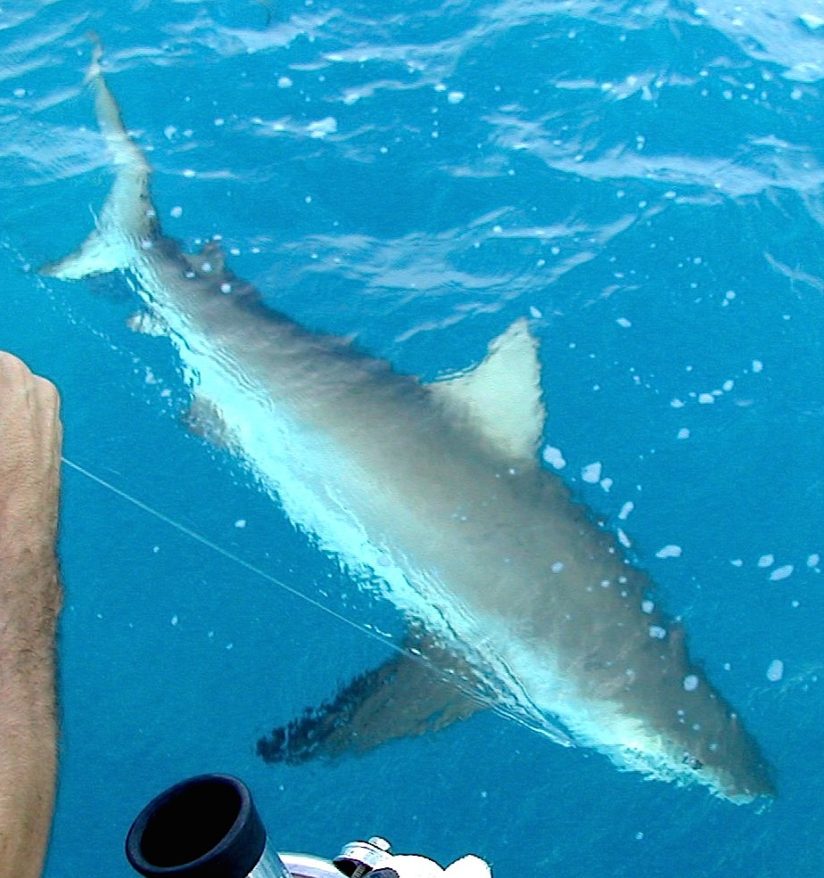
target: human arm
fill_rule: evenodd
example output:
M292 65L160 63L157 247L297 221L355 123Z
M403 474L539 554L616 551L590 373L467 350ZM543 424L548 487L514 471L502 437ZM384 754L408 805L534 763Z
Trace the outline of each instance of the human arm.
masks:
M20 360L0 351L0 878L37 878L41 873L52 817L56 773L55 632L61 598L55 549L62 431L59 416L59 396L51 383L32 374Z

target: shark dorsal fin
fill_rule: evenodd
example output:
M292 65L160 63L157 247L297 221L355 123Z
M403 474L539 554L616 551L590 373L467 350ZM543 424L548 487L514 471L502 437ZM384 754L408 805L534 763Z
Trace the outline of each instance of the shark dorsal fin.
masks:
M546 417L546 413L541 397L541 376L537 341L530 331L527 319L517 320L501 335L490 344L485 359L472 370L439 380L429 385L431 391L457 418L464 419L510 461L534 461Z

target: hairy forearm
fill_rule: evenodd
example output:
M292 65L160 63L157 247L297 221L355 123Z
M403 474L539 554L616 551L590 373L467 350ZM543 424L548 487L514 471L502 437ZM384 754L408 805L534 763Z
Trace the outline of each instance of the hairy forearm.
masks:
M53 809L56 765L55 632L60 602L57 565L49 540L25 541L4 533L0 538L0 878L36 878L40 875ZM27 536L33 535L29 526Z
M61 599L55 555L60 477L60 453L62 438L58 392L50 382L33 374L23 362L9 353L0 352L0 878L38 878L42 869L53 807L56 765L55 632Z

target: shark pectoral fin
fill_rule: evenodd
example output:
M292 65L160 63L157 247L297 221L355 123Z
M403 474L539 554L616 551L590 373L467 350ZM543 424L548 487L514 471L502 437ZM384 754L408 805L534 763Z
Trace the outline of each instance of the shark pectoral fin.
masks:
M103 274L127 268L129 264L129 256L123 249L111 244L97 228L91 233L77 250L59 261L46 264L39 269L39 274L65 280L78 280L85 277Z
M398 654L377 668L357 677L334 698L317 709L308 709L300 716L257 741L257 753L266 762L296 764L318 757L333 759L348 753L364 753L390 740L416 736L441 729L484 708L484 704L464 694L453 684L444 681L436 670L425 661Z
M541 374L537 341L531 333L527 319L519 319L489 345L487 356L479 365L470 371L442 379L428 385L431 392L455 416L466 421L510 460L534 462L546 418L546 412L541 397Z

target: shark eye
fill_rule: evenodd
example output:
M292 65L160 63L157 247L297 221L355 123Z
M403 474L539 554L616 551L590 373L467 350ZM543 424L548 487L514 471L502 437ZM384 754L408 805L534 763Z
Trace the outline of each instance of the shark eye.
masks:
M694 770L699 770L703 768L703 764L698 758L694 757L689 754L684 754L682 760L682 764L686 765L690 768Z

